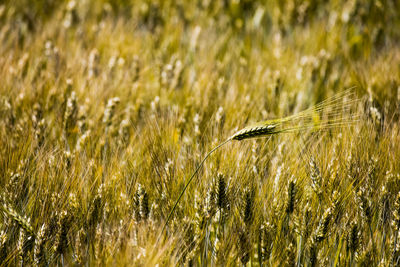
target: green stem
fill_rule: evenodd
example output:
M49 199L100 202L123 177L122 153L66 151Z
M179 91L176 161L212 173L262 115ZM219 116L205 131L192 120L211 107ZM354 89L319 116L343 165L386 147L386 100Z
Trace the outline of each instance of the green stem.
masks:
M186 184L184 188L180 194L171 211L170 212L164 225L160 235L163 233L167 226L170 219L178 204L189 185L204 163L207 158L216 150L221 147L225 144L232 140L233 139L228 139L217 146L207 153L203 160L202 160L193 173Z
M372 252L373 250L372 256L372 258L375 262L375 246L374 242L372 229L371 224L370 222L369 224L369 228L371 240L372 246Z
M303 237L304 236L300 235L299 240L299 245L297 259L297 267L300 267L301 265L301 261L302 249L303 241Z
M392 254L392 260L390 266L394 266L394 260L396 252L397 241L398 235L398 231L395 231L395 237L394 244L393 249L394 247Z

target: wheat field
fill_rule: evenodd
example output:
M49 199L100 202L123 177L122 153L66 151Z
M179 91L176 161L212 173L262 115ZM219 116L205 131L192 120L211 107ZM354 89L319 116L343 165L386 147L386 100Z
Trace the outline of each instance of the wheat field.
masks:
M395 0L264 1L258 0L177 0L112 0L52 1L0 0L0 266L400 266L400 2ZM223 144L203 162L207 153Z

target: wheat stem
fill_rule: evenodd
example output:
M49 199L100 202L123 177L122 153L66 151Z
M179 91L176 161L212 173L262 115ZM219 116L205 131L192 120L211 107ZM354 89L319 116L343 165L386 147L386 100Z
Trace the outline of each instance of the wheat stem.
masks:
M161 234L163 233L169 221L179 202L189 185L204 163L207 158L215 151L233 139L229 138L214 148L206 154L206 155L197 167L193 173L190 177L184 188L180 194L173 207L169 214L161 232Z

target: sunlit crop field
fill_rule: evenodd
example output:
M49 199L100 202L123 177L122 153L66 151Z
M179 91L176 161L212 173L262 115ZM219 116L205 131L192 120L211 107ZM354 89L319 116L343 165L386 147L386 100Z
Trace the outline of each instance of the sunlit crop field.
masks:
M22 0L0 0L0 266L398 266L400 262L400 2L395 0L266 1L232 0L165 1L133 0L32 1ZM245 128L255 123L292 116L291 131L275 131L277 126ZM209 156L196 174L195 171L206 155L230 137L234 137ZM329 107L333 112L311 107L335 98ZM306 114L309 121L301 125Z

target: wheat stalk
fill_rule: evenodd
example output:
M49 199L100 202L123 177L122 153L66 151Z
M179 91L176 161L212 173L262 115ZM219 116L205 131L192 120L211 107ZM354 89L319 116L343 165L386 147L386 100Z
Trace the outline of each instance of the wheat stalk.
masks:
M354 94L350 91L354 88L350 88L305 110L290 116L278 119L262 121L244 128L238 131L207 153L190 177L184 187L169 214L164 225L160 235L163 233L171 217L183 195L195 176L203 165L206 159L215 151L224 145L233 140L239 141L252 138L258 138L282 133L299 132L307 130L317 131L335 128L346 125L352 124L358 121L357 116L351 115L349 117L341 116L342 114L351 114L351 108L358 100L354 98Z

